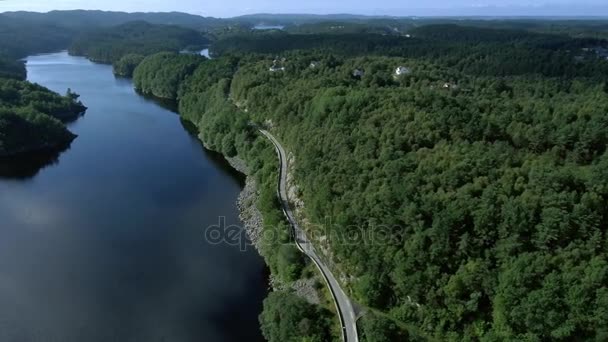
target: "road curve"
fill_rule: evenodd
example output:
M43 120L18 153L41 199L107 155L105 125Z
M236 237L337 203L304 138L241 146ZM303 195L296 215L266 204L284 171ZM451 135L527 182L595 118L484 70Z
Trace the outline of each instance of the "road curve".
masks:
M333 296L339 316L342 327L342 337L345 342L358 342L358 336L356 324L356 316L351 302L330 270L327 266L318 256L313 245L307 237L305 233L298 224L290 207L287 194L287 170L288 168L285 150L276 138L266 130L260 129L259 131L269 139L275 147L280 163L280 168L278 194L282 207L284 213L292 228L292 234L296 243L297 247L313 261L322 274Z

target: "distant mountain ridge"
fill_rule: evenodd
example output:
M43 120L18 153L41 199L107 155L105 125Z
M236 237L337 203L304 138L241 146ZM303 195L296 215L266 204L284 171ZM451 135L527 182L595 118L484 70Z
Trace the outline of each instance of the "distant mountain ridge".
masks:
M151 13L138 12L134 13L92 10L72 10L68 11L53 11L46 13L20 11L18 12L7 12L0 14L9 18L27 20L40 23L52 23L67 27L97 26L98 27L121 25L133 21L145 21L154 24L177 25L195 29L202 29L206 27L212 27L226 24L225 20L216 18L200 16L181 12Z

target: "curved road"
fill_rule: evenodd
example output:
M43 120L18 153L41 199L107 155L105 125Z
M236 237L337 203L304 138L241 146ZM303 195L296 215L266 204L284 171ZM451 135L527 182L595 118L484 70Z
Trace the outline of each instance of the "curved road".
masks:
M282 146L275 137L265 130L258 130L269 139L275 147L280 163L280 179L278 189L278 194L282 204L282 208L284 213L292 227L292 234L298 248L312 260L321 272L333 296L342 326L342 330L343 340L347 342L358 342L358 337L356 323L356 316L351 302L330 270L318 256L313 245L307 237L305 233L298 224L292 211L289 205L287 193L287 160L285 151Z

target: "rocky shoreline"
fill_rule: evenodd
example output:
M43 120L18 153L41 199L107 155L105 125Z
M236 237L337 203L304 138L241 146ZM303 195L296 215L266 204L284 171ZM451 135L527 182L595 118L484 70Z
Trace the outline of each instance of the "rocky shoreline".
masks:
M249 175L249 170L245 162L241 159L237 157L224 157L233 168L246 176L245 186L239 195L237 201L237 206L239 210L239 218L243 223L246 233L252 244L261 255L261 241L263 234L263 219L262 214L257 207L256 203L259 197L259 193L255 179ZM321 303L319 294L315 286L316 281L314 278L300 279L290 284L286 284L271 273L269 281L270 288L274 291L291 291L303 298L312 304L317 304Z
M260 242L262 236L263 224L262 214L259 210L256 205L259 195L257 187L257 183L253 177L249 176L249 171L244 161L237 157L224 157L233 168L246 176L245 186L237 198L237 206L239 210L239 217L243 224L248 237L255 248L260 252Z

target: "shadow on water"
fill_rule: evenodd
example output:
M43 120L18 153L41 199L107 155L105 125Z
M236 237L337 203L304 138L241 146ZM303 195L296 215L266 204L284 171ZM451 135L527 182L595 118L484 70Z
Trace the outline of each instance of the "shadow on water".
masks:
M48 167L59 163L59 156L70 149L71 143L70 143L60 148L43 150L21 154L16 156L6 157L0 157L0 179L27 180L36 176L39 172ZM85 115L86 110L79 114L60 121L64 124L68 125L77 121Z
M66 125L68 125L77 121L81 118L85 116L86 112L86 110L79 114L68 118L67 119L63 119L60 121Z
M61 150L43 151L30 153L13 157L0 157L0 179L28 180L36 176L39 172L47 167L59 163L59 158L60 154L68 150L70 146L68 146Z
M198 137L199 133L195 124L180 117L180 121L184 129L188 134L194 143L198 145L206 156L213 162L213 164L231 176L238 181L241 187L245 185L245 180L246 176L232 167L221 153L210 150L206 148ZM179 115L178 106L178 102L174 100L159 98L149 94L146 94L136 90L137 94L169 111L173 112L174 114ZM121 79L128 80L128 79L121 78Z
M146 93L142 92L134 87L133 80L132 78L122 76L114 75L114 79L118 85L122 86L126 85L130 87L134 90L136 94L144 98L145 99L154 103L165 109L170 111L176 114L178 113L178 102L175 100L157 97L151 94Z
M180 122L193 141L198 145L205 154L213 163L216 166L226 173L231 175L235 179L239 182L239 183L242 188L245 184L246 175L238 171L232 167L221 153L210 150L205 147L202 142L198 137L199 133L196 126L191 122L180 118Z
M136 93L146 99L158 105L163 108L172 112L176 114L178 114L178 102L175 100L157 97L150 94L144 93L136 89L135 88Z

